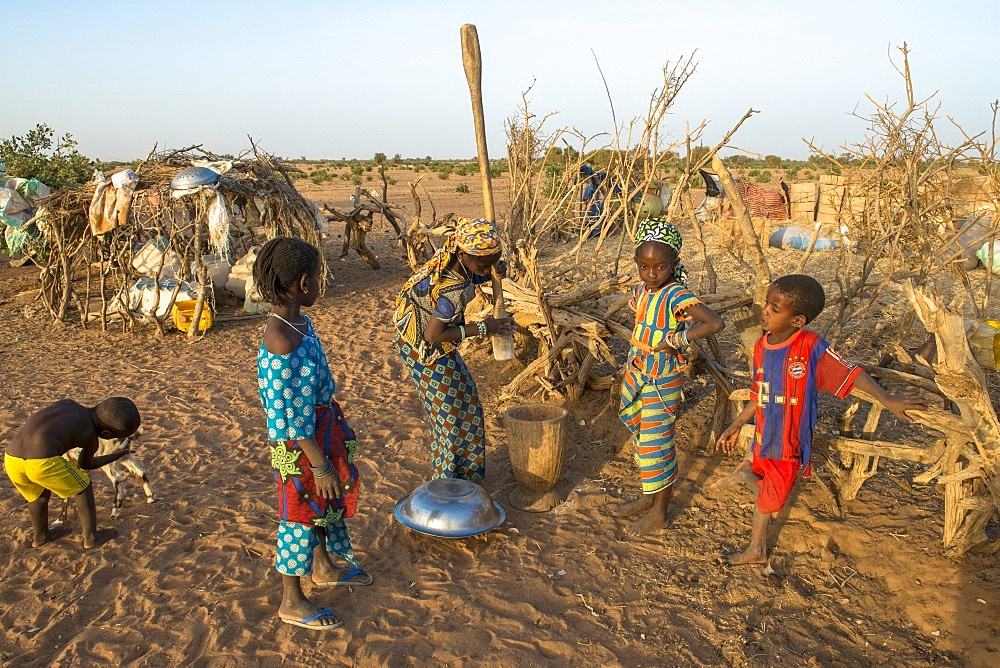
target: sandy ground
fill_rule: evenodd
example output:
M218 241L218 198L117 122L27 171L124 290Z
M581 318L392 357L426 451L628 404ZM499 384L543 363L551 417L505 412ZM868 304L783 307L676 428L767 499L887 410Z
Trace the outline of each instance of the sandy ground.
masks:
M714 400L711 386L695 380L687 388L678 429L682 464L668 529L642 539L625 539L622 522L607 515L608 504L637 493L637 475L624 444L627 434L602 394L589 394L573 406L565 469L558 489L566 501L548 513L524 513L506 504L514 485L496 396L524 362L498 363L473 342L464 351L482 392L490 439L486 488L507 507L507 523L486 535L453 542L412 533L392 520L394 503L429 477L428 437L421 406L392 345L391 308L407 272L383 228L370 236L384 268L376 273L354 255L341 262L336 232L325 249L334 273L326 297L311 310L339 385L338 398L361 440L359 463L364 482L359 513L349 523L361 564L376 576L373 586L306 591L345 620L343 629L323 634L283 625L276 616L281 584L273 566L275 500L253 365L264 324L262 319L222 321L194 345L174 333L159 340L148 328L132 335L56 326L34 300L37 269L0 266L0 364L0 443L6 443L29 413L64 396L89 404L118 393L135 399L147 429L136 450L159 500L149 506L133 481L120 518L110 518L111 486L102 475L94 476L100 526L114 530L111 540L90 552L80 548L76 516L53 543L32 550L26 505L3 475L0 484L0 664L15 666L164 666L347 665L368 666L728 666L803 665L834 666L992 666L1000 664L1000 593L996 556L972 555L954 562L940 552L943 500L933 487L910 485L917 467L887 462L838 519L813 483L802 485L792 509L772 531L772 575L757 567L725 568L715 558L742 546L748 534L753 498L739 489L711 494L705 483L736 463L705 451L702 442ZM482 202L472 174L469 195L452 192L459 180L440 181L437 209L476 215ZM349 183L302 190L316 201L345 206ZM405 173L393 192L403 197Z

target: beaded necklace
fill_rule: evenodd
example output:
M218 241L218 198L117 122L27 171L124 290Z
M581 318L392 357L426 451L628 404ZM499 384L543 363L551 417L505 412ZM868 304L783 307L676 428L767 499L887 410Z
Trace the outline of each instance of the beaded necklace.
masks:
M308 322L304 321L300 323L294 323L290 322L281 316L274 312L271 312L269 315L277 318L300 333L304 335L307 333L302 331L298 328L307 326Z

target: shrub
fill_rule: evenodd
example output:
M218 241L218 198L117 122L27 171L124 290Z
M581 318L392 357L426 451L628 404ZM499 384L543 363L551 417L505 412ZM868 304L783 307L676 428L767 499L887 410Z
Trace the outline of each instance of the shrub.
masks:
M470 191L469 186L465 183L463 182L458 185L455 190L460 193L469 193Z
M769 183L772 178L772 172L769 170L763 170L757 175L756 180L757 183Z
M330 174L324 169L319 169L314 171L309 178L314 183L318 185L336 178L336 175Z
M54 189L60 187L85 183L91 178L96 163L76 150L77 143L68 132L57 140L53 149L54 131L44 123L40 123L23 137L14 136L9 139L0 141L0 162L5 163L7 175L27 179L36 178Z
M361 185L362 181L362 177L359 175L352 175L351 178L351 182L355 185Z

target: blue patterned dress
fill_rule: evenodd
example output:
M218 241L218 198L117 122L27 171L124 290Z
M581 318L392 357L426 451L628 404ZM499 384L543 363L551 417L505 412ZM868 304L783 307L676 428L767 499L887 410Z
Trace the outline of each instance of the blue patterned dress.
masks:
M302 316L308 325L299 346L294 352L283 355L272 354L261 344L258 354L258 383L261 401L266 414L272 466L278 489L279 523L276 569L284 575L301 576L312 572L313 550L320 542L316 527L324 529L327 551L355 564L354 552L344 519L355 513L359 484L353 484L351 492L336 499L324 499L317 494L309 462L297 441L313 438L333 464L342 481L357 481L358 475L352 459L358 443L333 396L336 387L322 346L308 317Z

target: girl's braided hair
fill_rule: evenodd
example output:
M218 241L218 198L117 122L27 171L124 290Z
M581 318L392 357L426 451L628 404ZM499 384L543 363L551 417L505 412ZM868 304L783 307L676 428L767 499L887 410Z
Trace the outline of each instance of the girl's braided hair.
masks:
M285 303L284 296L301 277L310 275L320 260L320 253L314 246L300 239L289 237L277 237L264 244L254 261L253 272L254 281L263 299L271 304L280 305Z

